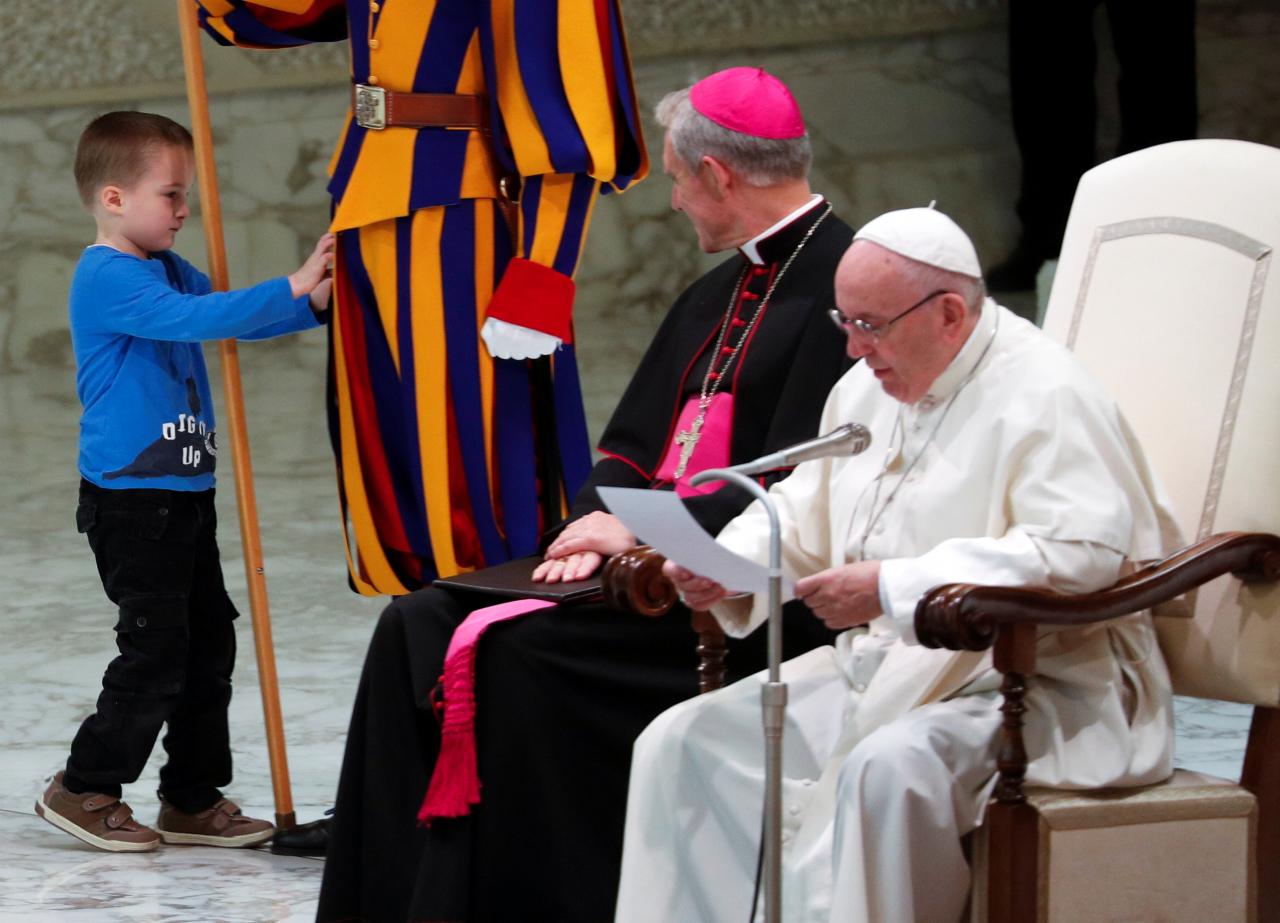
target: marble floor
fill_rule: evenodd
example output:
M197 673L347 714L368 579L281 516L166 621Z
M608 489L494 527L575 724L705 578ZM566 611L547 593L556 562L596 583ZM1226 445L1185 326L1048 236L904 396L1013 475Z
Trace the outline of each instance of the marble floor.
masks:
M277 857L267 851L171 847L146 855L114 855L86 847L34 816L33 804L47 777L60 768L78 723L93 706L103 669L114 652L112 607L105 599L85 540L73 529L77 406L71 372L49 369L0 376L0 466L11 474L0 481L0 612L7 630L0 660L0 921L243 921L312 920L323 866L319 859ZM300 360L267 344L242 344L241 355L294 806L299 821L315 820L332 801L351 701L367 640L381 604L349 592L333 497L333 477L322 413L323 340L314 334L315 354ZM275 813L229 458L223 457L218 498L223 565L230 593L242 612L231 724L236 777L227 792L250 815L272 818ZM159 751L125 796L144 823L154 821Z
M115 617L103 596L85 541L74 531L76 404L72 374L67 370L45 369L0 375L0 470L11 472L0 481L0 612L6 631L0 658L0 921L145 921L155 923L311 920L323 865L320 860L277 857L266 851L171 847L146 855L122 856L93 851L36 818L31 807L45 780L62 765L71 736L95 699L102 670L114 650L111 629ZM322 407L322 342L315 336L315 350L301 358L264 344L242 345L241 352L294 803L300 821L314 819L332 801L352 692L380 603L355 596L346 587ZM243 613L231 725L237 777L228 792L250 813L270 818L274 812L229 463L224 460L219 501L224 568L232 594ZM1179 764L1225 776L1238 776L1248 720L1244 708L1219 703L1179 702ZM143 777L124 794L145 822L154 817L158 759L153 759Z

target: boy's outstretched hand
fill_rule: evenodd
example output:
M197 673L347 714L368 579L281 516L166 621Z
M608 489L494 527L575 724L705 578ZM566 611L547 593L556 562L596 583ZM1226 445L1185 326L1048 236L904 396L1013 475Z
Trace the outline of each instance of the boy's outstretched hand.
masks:
M318 315L323 314L328 309L333 280L331 275L323 279L309 294L310 305L313 312Z
M297 298L305 294L310 294L313 311L322 311L327 304L332 283L330 277L336 236L331 232L323 235L318 241L314 249L302 266L288 277L293 298Z

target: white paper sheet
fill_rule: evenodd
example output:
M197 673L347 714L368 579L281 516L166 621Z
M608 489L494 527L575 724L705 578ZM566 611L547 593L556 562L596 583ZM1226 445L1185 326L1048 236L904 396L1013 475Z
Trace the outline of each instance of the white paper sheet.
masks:
M598 492L605 505L642 543L651 545L670 560L695 573L718 582L731 592L767 593L768 568L733 553L717 543L693 518L678 495L671 491L608 487L599 487ZM793 582L783 577L782 600L794 598Z

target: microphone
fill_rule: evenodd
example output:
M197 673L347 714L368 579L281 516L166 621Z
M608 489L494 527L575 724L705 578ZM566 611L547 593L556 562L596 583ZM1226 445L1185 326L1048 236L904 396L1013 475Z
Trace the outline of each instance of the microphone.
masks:
M826 457L858 455L867 449L871 442L871 433L864 425L857 423L847 423L826 434L744 463L724 469L746 475L753 475L779 468L793 466L805 461Z

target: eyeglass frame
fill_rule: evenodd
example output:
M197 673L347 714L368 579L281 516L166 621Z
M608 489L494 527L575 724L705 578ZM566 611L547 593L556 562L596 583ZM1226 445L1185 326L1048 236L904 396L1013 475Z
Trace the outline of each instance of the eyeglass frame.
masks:
M940 295L952 293L949 289L940 289L932 292L892 318L879 325L873 325L861 318L850 318L845 315L836 307L829 308L828 313L832 321L842 332L849 333L851 329L876 341L880 340L896 322Z

